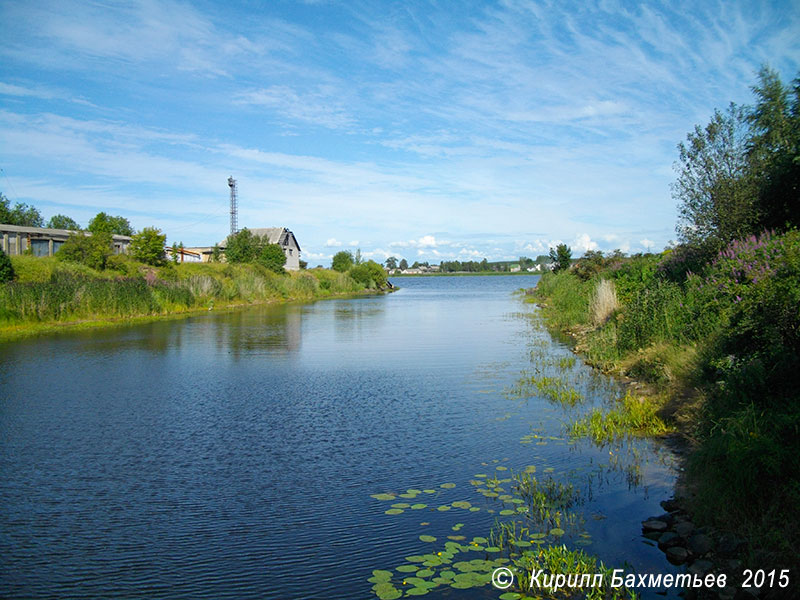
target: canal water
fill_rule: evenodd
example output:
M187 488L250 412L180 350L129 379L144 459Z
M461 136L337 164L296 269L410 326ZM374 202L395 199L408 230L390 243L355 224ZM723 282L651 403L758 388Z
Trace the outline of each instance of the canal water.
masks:
M568 421L593 407L604 407L622 392L619 383L595 373L550 336L515 289L535 286L536 276L399 278L400 291L389 295L249 309L111 329L55 335L0 345L0 598L377 598L372 588L387 581L407 593L409 572L394 570L423 556L466 546L450 563L498 558L485 539L499 523L526 519L522 502L512 503L513 476L524 472L569 493L569 508L553 505L547 522L528 522L532 544L580 549L627 573L677 572L641 533L641 520L661 512L658 502L670 496L675 474L670 455L647 441L630 441L602 447L566 436ZM517 382L529 376L556 378L579 397L572 408ZM500 590L474 585L439 585L427 592L429 598L499 598ZM429 567L438 578L448 564Z

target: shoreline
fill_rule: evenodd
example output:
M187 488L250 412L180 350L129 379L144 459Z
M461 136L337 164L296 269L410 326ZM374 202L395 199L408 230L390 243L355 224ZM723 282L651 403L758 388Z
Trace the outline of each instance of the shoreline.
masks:
M698 483L690 480L687 466L697 445L687 431L687 422L679 423L672 417L670 431L658 433L623 430L625 435L647 438L669 450L676 462L676 477L671 497L659 502L665 512L660 515L642 516L642 536L656 543L668 562L674 565L686 565L687 573L701 578L711 574L724 575L727 579L727 587L696 590L687 587L685 598L702 598L712 600L734 600L742 597L754 600L758 598L783 598L773 590L759 590L741 587L748 540L736 534L733 527L723 530L709 524L696 525L697 508L694 504ZM586 339L593 328L580 326L562 327L556 324L543 308L547 306L546 298L537 297L534 287L526 291L526 301L535 304L549 333L567 344L571 352L582 359L585 364L602 373L618 378L623 384L626 394L633 393L642 401L653 401L662 414L680 399L674 390L659 390L656 385L630 376L620 364L611 369L589 359Z
M309 298L292 297L283 299L269 298L251 302L237 302L204 308L194 308L179 309L157 314L146 314L116 317L101 315L95 318L66 321L33 322L9 325L0 325L0 344L36 337L101 329L110 329L161 321L188 318L210 313L228 313L243 309L263 306L313 303L319 301L362 297L392 293L396 288L385 290L363 290L359 292L339 292L324 296Z

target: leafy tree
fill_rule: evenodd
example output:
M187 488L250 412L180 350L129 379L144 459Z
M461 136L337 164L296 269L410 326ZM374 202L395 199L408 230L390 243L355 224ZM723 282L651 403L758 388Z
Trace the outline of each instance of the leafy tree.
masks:
M231 235L227 238L227 247L225 252L226 260L231 263L242 263L255 262L261 250L262 242L260 237L252 234L246 227L235 234Z
M354 264L354 258L351 252L343 249L335 254L332 260L332 269L339 272L347 272Z
M161 233L159 229L152 227L146 227L142 230L133 236L130 246L130 251L133 258L143 263L155 266L163 265L165 261L165 257L164 248L166 240L166 235Z
M80 232L71 233L68 238L57 252L55 256L59 259L80 263L97 270L102 270L106 268L109 259L113 254L111 233L102 231L90 235Z
M280 244L268 243L262 246L259 253L257 261L271 271L281 274L285 273L284 268L287 258Z
M557 272L569 269L571 264L571 250L567 245L562 243L555 248L551 248L549 254L550 261L554 263L553 272Z
M360 248L358 248L355 255L354 259L354 263L355 265L359 265L363 262Z
M306 270L308 267L308 262L304 260L300 259L302 260L299 260L299 266L301 270Z
M128 236L132 236L134 231L128 220L120 216L112 216L108 215L104 212L100 212L89 222L88 229L91 233L100 232L106 232L112 234Z
M718 249L731 240L749 234L757 224L758 216L754 181L749 170L748 155L749 132L746 109L732 103L724 113L716 110L711 120L704 128L697 126L693 132L687 135L687 142L679 144L678 178L672 187L673 196L679 203L679 216L678 233L682 241Z
M393 256L391 256L386 259L385 264L387 269L392 270L396 269L397 267L397 258Z
M78 231L81 229L80 225L70 217L60 214L51 217L46 226L53 229L60 229Z
M793 91L784 85L775 71L763 66L759 74L759 83L752 88L758 101L748 115L748 121L751 127L751 138L749 146L749 156L752 168L758 183L759 229L780 228L800 225L800 78L796 79Z
M221 261L221 250L218 244L215 244L212 250L211 258L211 262L213 262L217 263Z
M383 288L386 284L387 278L386 273L383 267L373 260L370 260L354 266L349 270L349 275L356 281L370 289L378 289Z
M2 223L19 226L34 227L43 227L44 222L39 212L35 207L22 203L17 203L14 208L10 208L9 200L0 192L0 223Z
M398 268L402 270L408 269L408 263L406 259L404 258L402 258L399 263Z
M179 262L179 248L177 243L175 242L174 241L171 247L171 257L172 263L177 265Z
M0 247L0 283L11 281L14 279L15 275L14 269L10 259Z

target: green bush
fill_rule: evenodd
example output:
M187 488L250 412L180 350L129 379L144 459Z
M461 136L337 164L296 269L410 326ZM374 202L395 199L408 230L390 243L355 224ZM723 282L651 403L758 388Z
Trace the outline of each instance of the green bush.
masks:
M275 244L265 243L261 248L257 258L257 262L273 272L280 274L285 274L284 266L286 262L286 256L282 248L279 244Z
M166 241L166 235L161 233L159 229L151 227L147 227L133 236L130 245L130 252L132 257L136 260L149 265L158 266L165 263L165 254L164 249Z
M68 238L55 255L58 259L75 262L97 270L105 270L108 259L113 255L112 244L112 234L105 231L99 231L90 235L80 232L70 234Z
M15 276L14 268L9 258L1 248L0 250L0 283L4 283L13 280Z
M353 255L350 251L339 251L334 256L332 260L332 270L339 272L347 272L354 266L355 262Z
M382 289L386 284L387 278L386 273L382 266L374 261L370 260L362 263L351 268L348 273L352 279L369 289Z

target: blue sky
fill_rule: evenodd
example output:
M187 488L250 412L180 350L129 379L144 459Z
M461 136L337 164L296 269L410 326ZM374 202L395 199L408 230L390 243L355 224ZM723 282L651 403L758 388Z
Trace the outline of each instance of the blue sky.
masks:
M676 205L670 194L677 145L697 123L706 123L715 107L752 101L750 88L762 63L775 68L787 83L797 75L800 61L800 5L796 2L497 2L298 2L0 1L0 190L11 200L36 205L45 217L65 213L84 225L99 211L127 217L136 229L154 225L185 245L213 245L229 231L228 176L238 179L240 227L286 226L293 230L310 265L326 264L337 250L361 248L363 255L381 261L390 255L419 261L505 259L541 254L562 240L578 255L587 249L659 250L675 237Z

